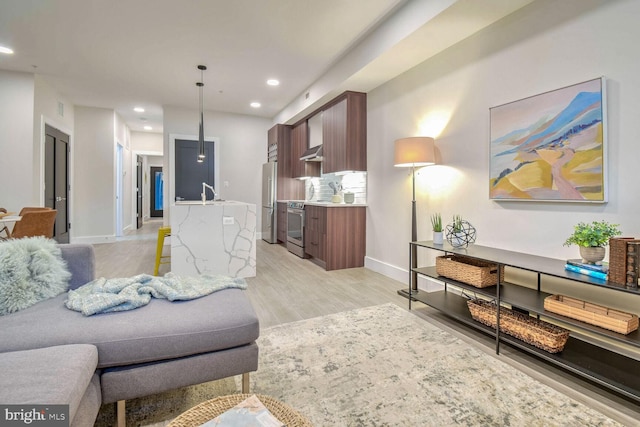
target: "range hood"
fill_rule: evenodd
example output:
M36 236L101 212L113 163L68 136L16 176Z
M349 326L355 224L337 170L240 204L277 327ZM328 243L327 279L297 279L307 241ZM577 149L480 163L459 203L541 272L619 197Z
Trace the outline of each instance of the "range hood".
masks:
M317 161L319 162L323 160L322 153L322 145L318 145L318 146L313 147L306 150L300 158L300 160L309 161Z

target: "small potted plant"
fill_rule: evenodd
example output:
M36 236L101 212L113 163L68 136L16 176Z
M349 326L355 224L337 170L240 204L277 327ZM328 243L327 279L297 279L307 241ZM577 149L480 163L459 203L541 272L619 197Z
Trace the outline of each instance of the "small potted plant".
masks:
M603 220L590 223L580 222L574 226L574 231L565 241L564 246L569 246L574 244L579 246L580 254L584 262L595 264L601 262L605 256L605 246L609 244L609 239L622 234L618 228L619 224L611 224Z
M443 244L443 231L441 213L434 213L431 217L431 221L433 233L433 240L434 244Z
M464 220L461 215L454 215L452 223L447 225L446 230L446 237L448 242L455 247L465 247L472 243L474 243L476 238L476 230L468 221Z

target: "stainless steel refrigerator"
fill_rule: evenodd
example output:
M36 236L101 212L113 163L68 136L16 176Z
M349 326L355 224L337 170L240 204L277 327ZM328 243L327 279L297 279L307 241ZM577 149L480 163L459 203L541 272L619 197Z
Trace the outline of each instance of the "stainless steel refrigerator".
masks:
M277 169L277 162L269 162L264 164L263 163L262 178L262 239L270 243L277 243L276 216L276 181L277 177L276 173Z

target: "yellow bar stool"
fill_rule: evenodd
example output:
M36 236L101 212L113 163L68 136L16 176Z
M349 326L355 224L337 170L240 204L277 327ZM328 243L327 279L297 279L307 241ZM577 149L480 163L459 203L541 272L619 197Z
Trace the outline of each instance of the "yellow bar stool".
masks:
M166 264L170 263L170 255L162 256L163 249L164 243L164 238L171 235L171 227L160 227L158 231L157 247L156 254L154 273L156 277L158 274L160 264ZM163 260L167 258L169 260Z

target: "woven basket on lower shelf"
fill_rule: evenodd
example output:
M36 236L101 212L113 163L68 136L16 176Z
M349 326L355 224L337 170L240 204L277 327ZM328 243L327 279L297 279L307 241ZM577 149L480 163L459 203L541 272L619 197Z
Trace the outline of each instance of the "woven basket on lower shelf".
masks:
M632 314L612 309L584 301L574 298L561 295L552 295L544 299L544 306L545 310L594 325L626 335L638 329L639 325L639 319L637 315Z
M519 313L504 307L500 307L500 330L505 333L515 337L527 343L551 353L557 353L562 351L569 337L569 331L559 327L524 314ZM496 327L496 304L482 300L475 299L473 300L468 300L467 304L474 320L494 328Z
M478 288L493 286L497 284L497 275L498 269L496 264L456 255L441 256L436 258L436 271L438 275L466 283ZM504 266L501 266L501 277L504 277Z

